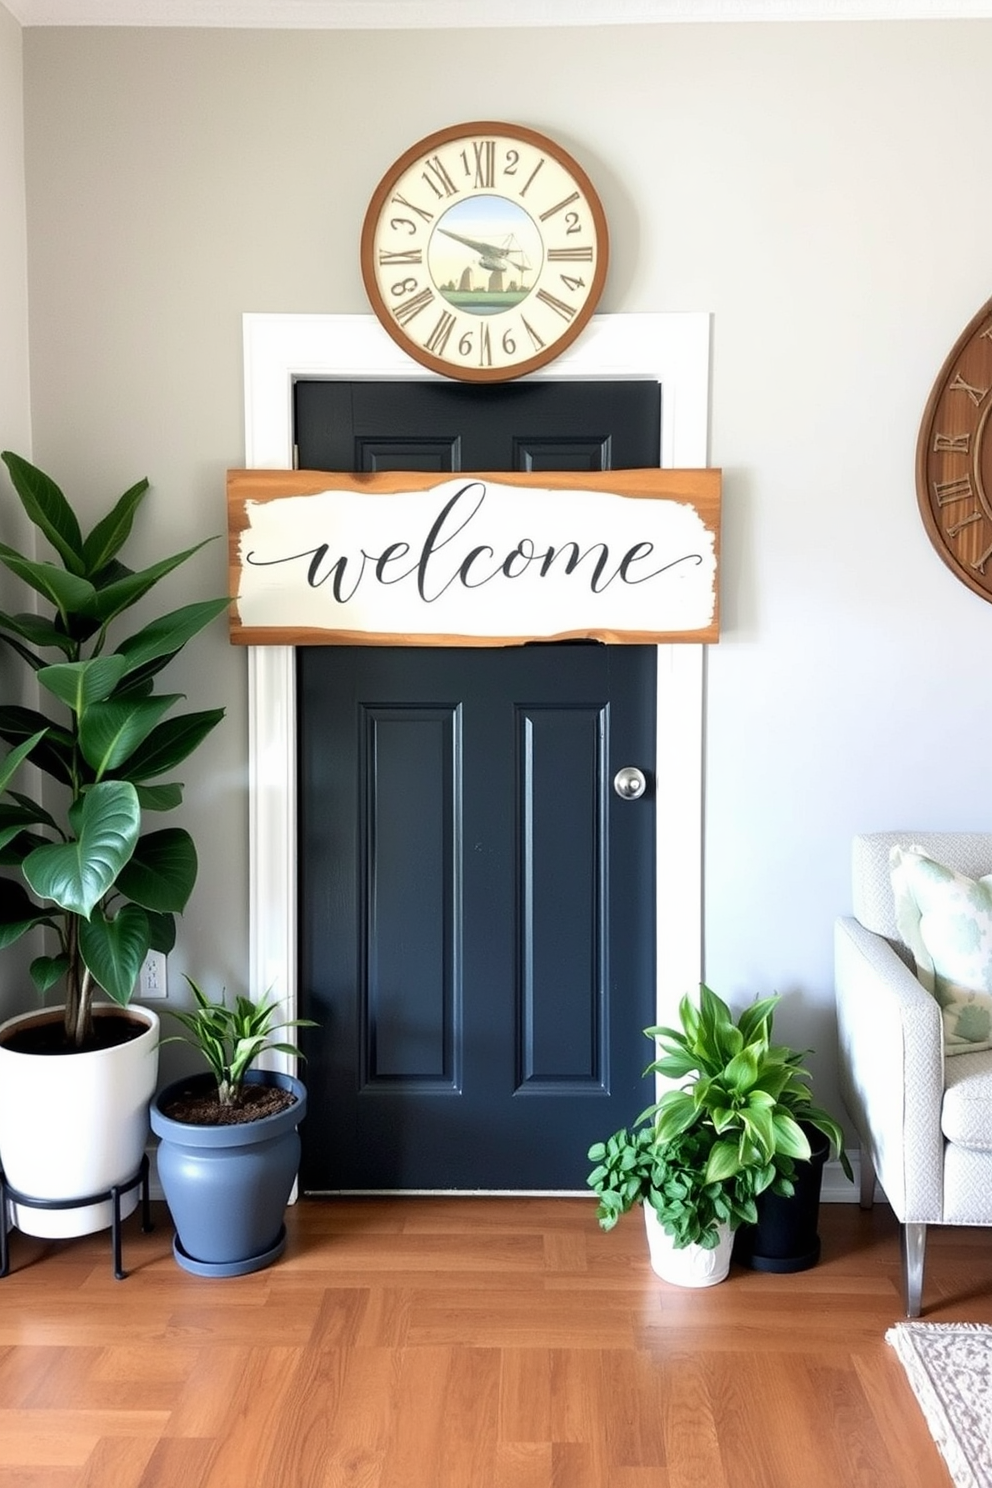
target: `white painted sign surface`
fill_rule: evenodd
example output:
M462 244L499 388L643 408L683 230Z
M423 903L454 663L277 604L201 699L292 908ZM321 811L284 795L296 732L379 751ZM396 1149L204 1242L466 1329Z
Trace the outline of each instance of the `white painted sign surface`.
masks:
M488 644L530 638L590 637L644 641L660 638L714 639L717 616L717 530L712 509L712 480L719 472L650 471L583 476L545 474L539 477L488 475L355 477L305 472L232 472L229 478L232 551L237 607L231 638L251 644L333 641ZM689 480L684 497L652 490L678 476L710 477L708 498L701 503Z

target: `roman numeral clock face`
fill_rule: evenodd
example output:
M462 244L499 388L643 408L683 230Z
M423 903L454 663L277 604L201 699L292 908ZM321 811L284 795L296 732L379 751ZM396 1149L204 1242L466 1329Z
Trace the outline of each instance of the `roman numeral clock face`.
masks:
M956 576L982 598L992 601L992 432L989 427L992 404L992 301L988 301L968 325L945 362L932 391L921 423L917 451L917 497L923 521L936 551Z
M444 375L473 382L503 381L534 371L559 355L582 331L599 301L608 265L608 232L603 208L587 176L570 156L545 136L517 126L495 123L471 123L442 130L417 143L390 168L371 199L361 237L361 268L372 307L389 334L416 361Z

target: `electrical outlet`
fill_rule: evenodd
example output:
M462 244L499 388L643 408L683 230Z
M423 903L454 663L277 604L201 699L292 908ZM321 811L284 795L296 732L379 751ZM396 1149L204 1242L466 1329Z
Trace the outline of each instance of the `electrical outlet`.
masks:
M146 1000L167 999L167 959L164 953L150 950L142 965L139 977L139 997Z

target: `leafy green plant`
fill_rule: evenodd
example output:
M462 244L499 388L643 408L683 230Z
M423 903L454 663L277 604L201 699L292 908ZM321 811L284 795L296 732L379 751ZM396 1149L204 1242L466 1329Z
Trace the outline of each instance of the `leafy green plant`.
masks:
M211 1001L193 979L187 976L186 980L195 998L196 1007L190 1011L171 1008L167 1012L187 1029L186 1035L175 1035L162 1042L182 1041L196 1047L204 1057L216 1081L218 1103L225 1107L237 1106L241 1101L245 1075L258 1057L267 1050L303 1057L295 1044L271 1041L273 1034L285 1028L301 1026L317 1027L313 1020L297 1019L274 1023L280 1005L275 1000L256 1003L239 994L231 1007L223 998L219 1001Z
M639 1203L650 1203L678 1249L693 1243L712 1249L718 1242L718 1226L725 1221L732 1229L757 1222L756 1198L766 1190L791 1195L796 1161L810 1159L810 1144L801 1122L822 1131L832 1144L848 1177L853 1177L838 1123L812 1100L802 1054L771 1042L773 1013L780 997L764 998L744 1010L736 1021L726 1003L702 984L698 1006L687 996L680 1004L680 1028L652 1027L644 1030L664 1051L644 1072L684 1080L680 1088L668 1090L636 1119L633 1130L623 1129L589 1149L588 1158L597 1165L586 1180L598 1196L597 1216L602 1229L612 1229L622 1214Z
M715 1248L719 1240L718 1225L726 1221L733 1228L754 1218L753 1204L738 1196L736 1185L720 1181L706 1182L705 1171L712 1138L703 1127L683 1132L665 1144L658 1144L650 1127L644 1125L631 1131L623 1128L603 1143L596 1143L589 1149L588 1158L597 1165L587 1180L599 1197L597 1216L604 1231L614 1228L620 1217L636 1204L651 1204L678 1249L694 1243L705 1249Z
M686 996L679 1005L681 1028L651 1027L645 1033L659 1042L664 1053L646 1071L675 1079L692 1076L681 1089L667 1091L640 1118L651 1121L659 1144L702 1122L717 1135L707 1158L706 1178L714 1182L747 1173L753 1182L755 1195L774 1184L776 1193L792 1193L791 1176L795 1160L809 1160L811 1147L800 1122L823 1132L838 1155L847 1176L854 1180L839 1123L813 1102L803 1053L772 1043L773 1013L781 997L774 996L759 1000L743 1010L736 1023L727 1004L705 985L701 985L698 1007Z
M228 607L226 597L190 604L156 618L111 646L109 627L166 576L200 549L202 543L134 572L119 557L149 483L144 479L126 491L86 537L65 495L50 477L16 454L4 451L2 457L26 515L54 550L58 562L39 560L0 543L0 563L42 598L50 612L0 613L0 638L25 662L50 700L51 713L20 706L0 706L0 737L13 746L0 768L0 867L13 872L0 874L0 949L39 925L56 932L58 949L31 962L33 984L42 994L64 979L66 1040L78 1049L91 1033L94 990L100 987L113 1001L126 1006L149 948L168 953L175 942L175 915L184 909L196 879L197 857L189 832L175 827L142 833L144 812L166 812L182 802L182 784L161 779L187 758L224 716L220 708L166 717L181 695L155 693L155 677L188 641ZM58 784L47 804L11 787L14 776L27 761Z

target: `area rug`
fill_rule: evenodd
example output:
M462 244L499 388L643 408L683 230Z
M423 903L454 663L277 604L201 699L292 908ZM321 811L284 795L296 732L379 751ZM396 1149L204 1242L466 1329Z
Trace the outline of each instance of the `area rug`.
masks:
M895 1348L933 1437L945 1461L956 1488L992 1488L992 1327L974 1324L908 1323L897 1324L886 1333L886 1340Z

